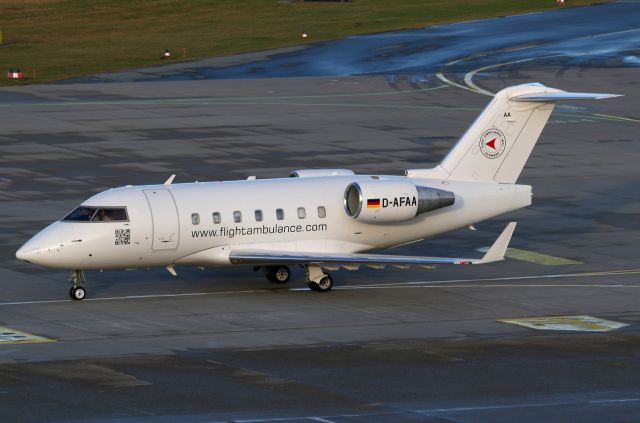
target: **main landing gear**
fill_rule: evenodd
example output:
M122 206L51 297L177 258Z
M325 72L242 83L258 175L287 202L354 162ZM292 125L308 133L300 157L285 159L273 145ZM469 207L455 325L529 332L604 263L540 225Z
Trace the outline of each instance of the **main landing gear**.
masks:
M74 300L81 300L85 298L86 294L86 281L83 270L75 270L71 271L71 276L70 280L71 286L69 293L70 297Z
M323 272L320 266L314 265L305 265L305 275L307 282L308 287L312 290L318 292L327 292L331 290L333 286L333 281L330 275Z
M282 284L286 283L290 280L291 274L289 267L285 265L281 265L277 266L264 266L263 269L266 277L270 282L278 284Z
M327 292L331 290L333 286L333 281L330 275L323 272L320 266L316 265L305 265L305 275L308 287L312 290L318 292ZM288 266L284 265L273 265L271 266L263 266L261 267L267 279L272 283L281 284L287 283L291 277L291 272ZM255 272L260 269L260 267L254 267Z

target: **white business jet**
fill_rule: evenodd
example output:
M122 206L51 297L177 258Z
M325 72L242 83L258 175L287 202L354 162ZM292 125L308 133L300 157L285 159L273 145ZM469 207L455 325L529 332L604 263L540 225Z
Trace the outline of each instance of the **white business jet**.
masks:
M83 270L164 267L175 276L174 265L213 266L250 265L263 269L268 281L285 284L290 278L289 265L298 264L304 267L308 286L315 291L324 292L332 289L333 281L326 269L417 265L427 267L437 264L481 264L502 260L516 223L509 224L482 258L425 257L373 254L367 252L417 241L495 217L531 204L531 186L515 184L557 101L615 97L611 94L569 93L535 83L509 87L499 92L439 165L430 169L407 170L405 176L361 175L342 169L295 170L286 178L173 184L174 174L162 185L128 186L108 190L91 197L66 216L38 233L17 251L16 258L52 268L72 269L70 295L75 301L85 298L86 288Z

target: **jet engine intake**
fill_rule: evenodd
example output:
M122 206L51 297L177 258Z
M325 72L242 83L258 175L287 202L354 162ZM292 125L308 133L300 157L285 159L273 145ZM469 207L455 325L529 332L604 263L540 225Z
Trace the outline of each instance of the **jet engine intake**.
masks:
M448 191L428 187L418 186L406 181L378 180L351 183L344 192L344 205L347 215L359 221L370 223L379 223L400 222L412 219L420 214L452 205L455 201L455 194Z

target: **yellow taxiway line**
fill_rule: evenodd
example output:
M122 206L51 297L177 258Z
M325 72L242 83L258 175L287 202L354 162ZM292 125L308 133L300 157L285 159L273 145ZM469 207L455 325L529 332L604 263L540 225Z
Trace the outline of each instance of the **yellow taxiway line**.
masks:
M505 257L522 261L524 261L547 266L584 264L583 262L578 261L554 256L521 249L509 247L505 253ZM482 252L488 251L488 247L478 248L477 251Z

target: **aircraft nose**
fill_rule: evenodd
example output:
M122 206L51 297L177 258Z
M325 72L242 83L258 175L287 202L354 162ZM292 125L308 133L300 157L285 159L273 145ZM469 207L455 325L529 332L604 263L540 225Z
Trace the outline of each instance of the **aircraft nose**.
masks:
M19 249L15 253L17 259L27 262L31 263L36 256L39 249L38 245L37 247L31 240L26 243Z
M60 251L65 238L63 229L56 222L38 233L25 243L15 254L17 259L27 262L46 266L50 266L61 257Z
M23 245L15 254L17 259L34 264L52 268L80 268L85 263L81 260L86 256L83 249L86 245L78 234L79 230L85 230L85 228L79 228L59 222L55 222L38 233Z

